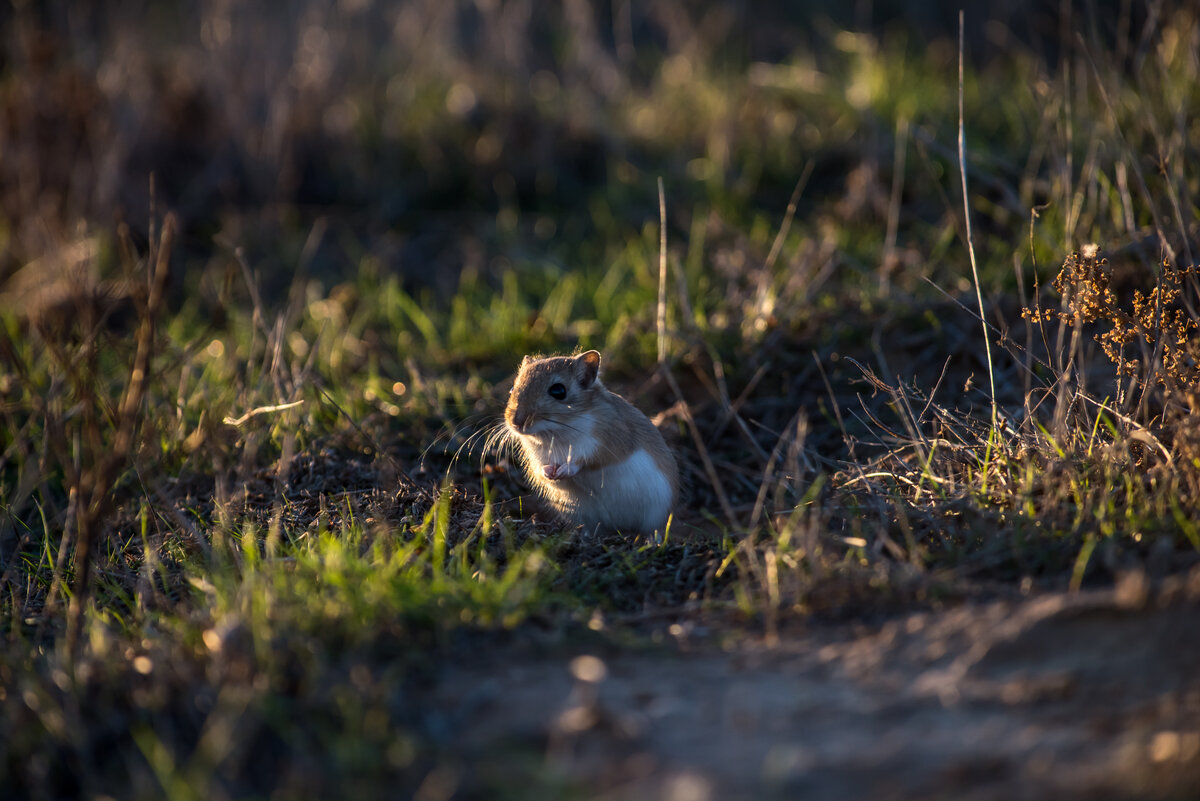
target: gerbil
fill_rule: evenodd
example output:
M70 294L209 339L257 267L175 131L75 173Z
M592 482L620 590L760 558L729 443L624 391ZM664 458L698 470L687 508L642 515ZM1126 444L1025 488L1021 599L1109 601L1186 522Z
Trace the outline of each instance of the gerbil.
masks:
M663 532L678 494L678 473L675 460L658 429L635 406L603 386L599 378L600 354L595 349L573 357L523 358L505 410L505 425L518 444L527 476L539 493L565 520L592 528L602 526L630 532Z

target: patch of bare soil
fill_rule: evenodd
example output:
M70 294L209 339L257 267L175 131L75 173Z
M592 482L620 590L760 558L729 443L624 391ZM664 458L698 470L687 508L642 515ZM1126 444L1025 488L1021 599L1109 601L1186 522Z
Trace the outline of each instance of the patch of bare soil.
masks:
M590 658L497 652L484 663L447 665L435 684L439 737L460 755L474 780L507 773L521 763L538 775L556 777L588 798L690 801L775 798L836 799L1200 799L1200 571L1151 591L1142 579L1128 580L1113 590L1006 600L917 613L876 626L818 626L786 634L775 648L746 643L724 651L698 626L675 626L670 654L628 651Z

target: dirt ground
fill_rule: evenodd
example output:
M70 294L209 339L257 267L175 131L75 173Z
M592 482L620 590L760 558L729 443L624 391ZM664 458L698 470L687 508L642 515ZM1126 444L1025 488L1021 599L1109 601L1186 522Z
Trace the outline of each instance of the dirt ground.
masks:
M436 680L437 734L479 775L503 771L522 759L589 798L688 801L776 798L835 799L1197 799L1200 787L1200 569L1189 577L1152 588L1141 575L1123 581L1116 589L975 603L937 611L924 611L872 626L821 624L783 633L773 646L758 642L722 647L702 624L673 624L665 632L666 652L540 656L497 648L483 663L449 665ZM416 796L429 801L454 791L446 776L432 776Z

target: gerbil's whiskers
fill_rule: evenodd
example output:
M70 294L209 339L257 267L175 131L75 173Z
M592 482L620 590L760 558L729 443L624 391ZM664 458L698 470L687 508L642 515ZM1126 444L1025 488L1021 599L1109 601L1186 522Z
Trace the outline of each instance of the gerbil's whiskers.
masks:
M548 422L550 422L561 428L562 428L577 432L582 431L578 427L553 416L548 415L543 418Z
M486 458L490 454L495 454L497 458L501 457L506 449L511 449L513 445L513 439L505 422L501 421L486 429L487 435L482 449L481 458Z
M445 443L447 447L442 450L444 454L451 443L458 438L461 432L468 427L473 427L475 423L482 419L483 415L473 415L452 426L448 424L443 426L443 430L433 439L421 453L420 459L423 463L429 454L441 443ZM461 450L461 446L455 453L455 459L459 450Z
M477 444L483 443L479 453L482 461L495 446L498 432L503 433L505 426L502 420L494 421L489 425L479 428L466 438L456 451L451 462L452 466L456 465L464 450L468 455L473 455Z

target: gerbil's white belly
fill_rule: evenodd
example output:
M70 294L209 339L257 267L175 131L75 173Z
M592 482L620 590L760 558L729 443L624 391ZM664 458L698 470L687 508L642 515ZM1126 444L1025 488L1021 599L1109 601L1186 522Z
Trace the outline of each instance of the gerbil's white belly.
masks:
M672 490L669 481L647 451L639 449L619 463L607 467L583 471L557 488L560 502L563 507L562 511L586 526L605 525L621 530L646 532L663 529L671 510Z

